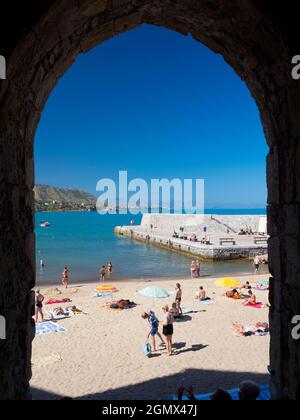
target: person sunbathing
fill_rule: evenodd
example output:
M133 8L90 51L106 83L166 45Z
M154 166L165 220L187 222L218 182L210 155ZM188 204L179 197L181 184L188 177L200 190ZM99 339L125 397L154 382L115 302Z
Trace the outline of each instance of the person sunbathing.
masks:
M199 291L196 296L196 300L199 300L201 302L205 301L210 300L210 298L206 296L206 292L202 286L201 286Z
M266 335L269 331L269 324L265 322L259 322L253 326L245 326L241 324L237 323L232 323L232 328L235 334L239 336L263 335Z
M226 292L225 295L228 298L236 300L240 300L242 297L240 293L239 293L237 289L233 289L231 290Z
M130 301L131 300L121 300L117 301L114 301L107 305L112 309L120 309L122 310L131 308L137 305L135 303Z
M237 323L233 323L232 326L232 328L235 334L239 336L247 336L254 335L256 331L256 329L252 326L245 326L241 324Z
M251 291L253 290L249 290L249 298L244 301L243 304L244 306L251 305L255 305L257 303L257 299L255 294Z
M64 309L61 307L57 307L59 308L56 308L53 310L53 314L57 316L65 315Z
M81 314L82 312L83 311L75 306L73 306L71 307L66 308L68 312L69 311L70 311L74 313L78 313Z

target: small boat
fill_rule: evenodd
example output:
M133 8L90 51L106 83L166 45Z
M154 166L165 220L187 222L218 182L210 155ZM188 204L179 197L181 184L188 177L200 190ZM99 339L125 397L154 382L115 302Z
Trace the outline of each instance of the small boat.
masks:
M40 224L40 227L44 228L49 227L52 225L50 223L46 221L42 221Z

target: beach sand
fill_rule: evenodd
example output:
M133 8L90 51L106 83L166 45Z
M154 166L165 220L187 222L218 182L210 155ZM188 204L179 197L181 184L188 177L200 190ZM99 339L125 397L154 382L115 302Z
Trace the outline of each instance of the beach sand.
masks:
M216 387L236 388L241 380L252 379L261 384L268 383L269 343L269 336L235 337L231 329L232 321L250 325L268 320L268 308L258 309L242 306L241 301L232 301L222 296L226 289L215 287L213 278L208 277L200 279L182 279L183 297L182 307L193 309L196 313L187 315L183 321L174 324L174 339L175 355L169 358L161 351L149 358L145 357L142 350L149 328L147 321L141 319L141 313L153 308L159 319L162 319L162 305L173 303L174 295L167 299L149 299L139 296L136 292L149 285L158 285L169 291L174 290L177 280L163 280L115 283L119 290L113 297L119 299L131 299L139 305L131 310L117 311L107 310L102 307L108 299L94 298L96 284L88 284L72 286L63 295L71 298L73 304L84 309L89 314L58 321L67 331L50 335L38 336L34 339L33 348L31 389L34 399L59 399L67 396L78 399L106 399L111 400L168 399L181 384L193 384L197 393L206 393L214 391ZM204 305L194 301L195 295L202 284L215 301L214 305ZM267 279L265 275L237 277L241 282ZM258 300L268 304L268 292L256 292ZM54 295L53 285L40 290L49 298ZM112 280L106 284L115 284Z

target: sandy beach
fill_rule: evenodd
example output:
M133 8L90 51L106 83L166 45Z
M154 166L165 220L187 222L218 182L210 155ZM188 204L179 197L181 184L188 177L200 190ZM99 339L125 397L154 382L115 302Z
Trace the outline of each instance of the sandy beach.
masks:
M148 322L141 319L141 314L150 309L154 309L159 319L162 319L162 305L173 303L174 295L167 299L154 299L141 297L137 292L148 285L157 285L169 291L174 291L177 279L146 281L107 282L107 284L115 284L120 291L112 296L117 299L129 299L138 303L136 308L120 311L107 310L103 307L107 299L93 297L97 284L73 285L59 297L69 297L73 304L89 313L57 322L67 331L48 335L37 336L33 341L32 375L31 386L34 399L60 399L67 396L78 399L149 399L168 399L182 383L194 385L196 393L206 393L214 391L217 386L228 388L236 388L241 380L252 379L261 384L268 383L269 336L235 337L231 329L232 322L237 322L247 325L253 325L259 322L268 322L268 308L257 309L243 306L241 301L232 301L222 296L226 289L215 287L213 277L199 279L182 279L183 299L182 307L191 309L195 312L186 316L183 320L174 324L174 343L175 355L169 358L161 351L148 358L143 355L143 345L149 330ZM205 305L195 302L194 298L201 285L205 287L207 294L216 302L211 305ZM242 283L249 281L254 283L269 276L237 276ZM46 299L54 296L53 286L40 288ZM268 292L256 292L258 301L268 304ZM45 309L62 305L46 305Z

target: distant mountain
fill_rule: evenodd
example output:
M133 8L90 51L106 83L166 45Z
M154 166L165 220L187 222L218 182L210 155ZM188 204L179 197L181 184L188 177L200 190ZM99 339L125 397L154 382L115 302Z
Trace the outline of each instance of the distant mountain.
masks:
M96 197L89 193L85 191L77 189L70 189L56 188L51 186L45 185L36 185L34 189L35 195L35 206L37 211L57 211L80 210L90 210L95 209L96 203Z

